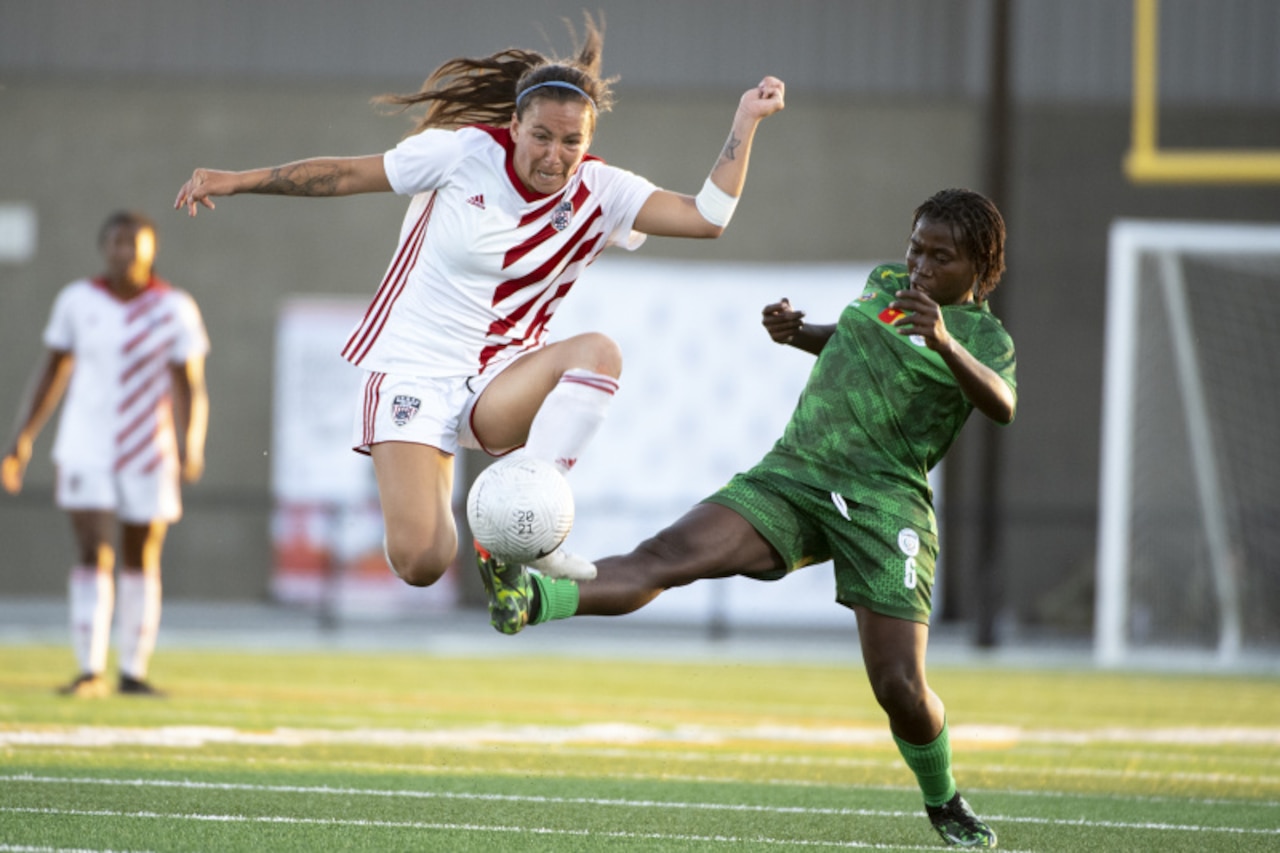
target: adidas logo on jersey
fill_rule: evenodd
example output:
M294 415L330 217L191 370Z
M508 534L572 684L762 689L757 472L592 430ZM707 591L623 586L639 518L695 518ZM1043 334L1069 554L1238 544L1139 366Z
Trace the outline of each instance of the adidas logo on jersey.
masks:
M477 194L466 199L466 203L474 206L482 210L486 209L485 208L484 198L483 194Z

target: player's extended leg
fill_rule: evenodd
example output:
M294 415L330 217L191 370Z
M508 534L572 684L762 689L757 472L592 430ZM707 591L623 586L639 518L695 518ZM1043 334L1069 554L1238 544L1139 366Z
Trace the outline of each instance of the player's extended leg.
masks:
M771 571L782 567L781 557L755 528L736 512L720 504L702 503L694 507L672 525L641 543L629 554L610 557L597 561L598 572L596 580L580 585L577 615L619 615L632 612L646 605L665 590L690 584L695 581Z
M458 542L452 507L454 468L452 455L432 446L403 442L385 442L373 445L371 449L385 526L387 559L397 575L412 586L428 586L440 579L456 557Z
M68 587L72 646L81 673L59 691L66 694L87 697L105 696L109 691L103 676L106 664L115 599L114 567L115 553L112 542L115 525L114 513L104 510L72 510L68 512L76 545L77 561L69 574Z
M700 580L766 572L782 568L782 560L770 544L741 516L721 504L698 504L671 526L641 544L629 554L600 559L596 579L580 583L566 579L551 579L516 566L507 566L480 551L480 569L489 597L491 624L502 633L514 634L527 625L577 615L621 615L641 608L665 590Z
M164 695L147 682L150 661L156 645L161 618L161 557L168 526L165 521L154 521L147 523L122 523L121 569L117 589L118 613L118 646L121 693L145 696L159 696Z
M881 615L860 606L856 608L861 648L868 678L877 701L889 717L890 729L905 761L916 777L924 796L926 810L935 829L947 844L969 847L995 847L996 834L975 816L956 789L951 769L951 752L944 705L928 685L925 672L925 659L929 629L927 624Z

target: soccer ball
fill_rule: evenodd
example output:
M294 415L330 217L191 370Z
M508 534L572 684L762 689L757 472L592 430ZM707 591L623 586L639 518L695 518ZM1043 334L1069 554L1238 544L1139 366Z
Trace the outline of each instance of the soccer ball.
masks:
M484 549L505 562L527 564L552 552L567 538L574 520L574 499L568 482L555 465L543 460L521 456L501 459L482 471L471 488L467 500L467 518L475 539Z

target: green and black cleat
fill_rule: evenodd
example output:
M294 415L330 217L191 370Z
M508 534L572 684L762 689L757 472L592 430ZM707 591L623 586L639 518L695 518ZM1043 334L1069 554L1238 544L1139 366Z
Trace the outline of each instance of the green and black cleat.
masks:
M508 565L492 555L477 542L475 546L479 571L487 593L491 625L499 632L510 635L518 633L528 624L533 591L528 571L524 566L516 564Z
M976 848L996 848L997 840L995 832L978 818L958 792L943 806L925 806L933 827L947 844L952 846Z

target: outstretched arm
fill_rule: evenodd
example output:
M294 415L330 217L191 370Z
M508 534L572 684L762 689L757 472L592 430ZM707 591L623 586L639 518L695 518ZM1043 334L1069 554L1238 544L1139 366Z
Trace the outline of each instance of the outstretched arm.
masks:
M213 211L215 206L211 198L246 193L314 197L341 196L374 192L390 192L391 187L385 173L382 154L353 157L317 157L273 167L234 172L197 168L190 179L181 187L174 203L174 209L186 208L190 216L196 216L199 204Z
M815 355L819 354L836 329L835 324L823 325L806 324L803 320L804 312L792 309L788 299L784 298L779 302L767 305L762 312L762 323L773 340L780 344L787 344Z
M5 490L16 495L21 489L25 472L31 456L34 442L44 424L57 406L67 386L75 360L69 351L49 349L44 360L33 373L19 410L10 444L0 465L0 479Z
M742 96L728 137L702 191L695 196L660 190L652 194L641 209L635 223L636 230L650 235L711 238L722 234L744 185L752 143L760 121L784 108L785 85L775 77L767 77Z

